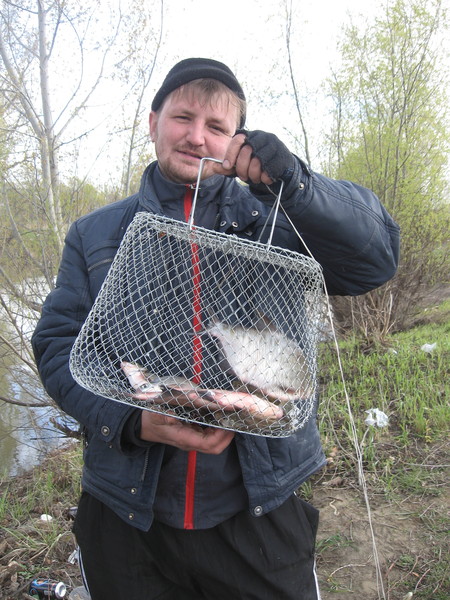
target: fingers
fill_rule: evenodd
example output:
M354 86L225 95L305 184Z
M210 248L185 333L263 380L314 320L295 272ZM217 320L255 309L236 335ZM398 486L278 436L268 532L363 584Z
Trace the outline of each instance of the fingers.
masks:
M209 454L219 454L225 450L231 442L234 437L234 432L217 428L209 427L200 427L196 425L188 424L181 422L183 427L183 434L186 433L186 436L181 443L179 436L177 440L178 444L182 443L186 446L181 449L189 450L195 450Z
M242 149L245 143L246 139L245 134L237 134L232 138L230 143L225 154L223 162L223 168L230 171L235 168L238 156Z
M253 151L249 145L246 145L246 136L241 133L233 137L228 147L222 164L215 165L215 172L226 175L233 175L238 177L245 182L251 182L255 184L262 183L269 185L274 182L262 168L260 160L252 155Z
M142 414L141 428L141 432L140 436L143 440L167 444L178 448L185 451L190 451L194 450L209 454L220 454L231 442L234 436L234 432L217 428L209 427L202 427L192 423L188 423L176 418L165 415L144 410Z

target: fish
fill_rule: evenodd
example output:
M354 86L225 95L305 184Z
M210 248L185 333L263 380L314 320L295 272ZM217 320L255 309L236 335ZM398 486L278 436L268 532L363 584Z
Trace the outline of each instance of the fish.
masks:
M158 404L172 403L177 405L198 403L200 407L204 405L197 386L187 378L179 377L162 377L149 373L147 369L138 364L122 361L121 367L135 393L132 396L137 399Z
M245 328L238 324L232 325L216 320L206 328L206 332L217 341L219 347L231 370L237 379L262 393L265 397L285 403L310 396L312 392L311 377L306 357L303 351L296 342L283 334L265 317L263 326Z
M259 419L271 421L281 419L284 415L283 409L279 406L254 394L240 391L218 390L208 390L210 398L222 408L226 411L228 410L239 411L244 410L250 415Z
M135 393L131 396L136 399L152 405L167 405L173 408L183 407L189 409L195 409L201 417L210 416L221 426L235 429L238 421L246 427L252 427L256 429L269 426L281 420L285 415L284 410L279 406L254 394L242 391L202 388L186 378L173 376L161 377L148 373L146 369L137 364L125 361L121 361L121 367ZM231 414L237 418L230 419Z
M160 394L163 390L159 384L151 381L145 368L144 368L139 365L122 360L120 365L129 382L133 389L139 392Z

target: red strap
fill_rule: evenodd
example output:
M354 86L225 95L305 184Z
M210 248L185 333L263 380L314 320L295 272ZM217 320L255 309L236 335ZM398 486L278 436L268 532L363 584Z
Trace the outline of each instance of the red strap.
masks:
M184 525L184 529L194 529L194 511L195 489L196 467L197 455L197 451L189 451L185 486L185 502Z
M194 529L194 505L197 451L190 451L188 454L188 461L185 488L185 502L184 529ZM192 257L193 299L193 327L195 333L199 333L201 329L201 277L198 247L195 243L191 245ZM193 342L193 382L199 384L201 380L202 360L202 345L200 335L194 335ZM184 200L184 210L185 220L188 221L192 209L193 189L187 185Z

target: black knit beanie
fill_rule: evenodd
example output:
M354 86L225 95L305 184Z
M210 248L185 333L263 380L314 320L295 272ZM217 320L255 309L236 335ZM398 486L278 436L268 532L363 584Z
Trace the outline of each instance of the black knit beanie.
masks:
M232 71L223 63L211 59L199 58L188 58L178 63L169 71L161 87L154 97L151 107L152 111L157 111L161 106L165 98L174 90L189 82L197 79L208 78L220 81L236 94L240 98L245 101L245 95L240 85ZM244 113L241 118L239 127L242 128L245 123L246 114Z

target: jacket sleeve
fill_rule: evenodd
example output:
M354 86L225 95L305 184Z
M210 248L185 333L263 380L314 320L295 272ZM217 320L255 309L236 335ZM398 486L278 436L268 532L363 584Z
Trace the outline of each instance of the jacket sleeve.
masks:
M74 223L68 232L58 274L55 288L48 296L44 304L41 316L32 337L32 345L40 376L46 390L50 396L61 408L89 430L90 435L97 435L106 443L121 449L121 436L124 425L133 412L133 408L96 395L79 386L72 377L69 367L69 357L72 346L93 304L89 286L88 270L84 256L82 238L78 229L78 223Z
M399 257L399 228L373 192L352 182L334 180L313 172L298 158L293 176L282 192L281 206L299 234L308 250L321 265L329 293L337 295L355 295L362 294L378 287L393 277L397 269ZM264 201L273 203L273 193L269 193L266 186L250 186L251 191Z

